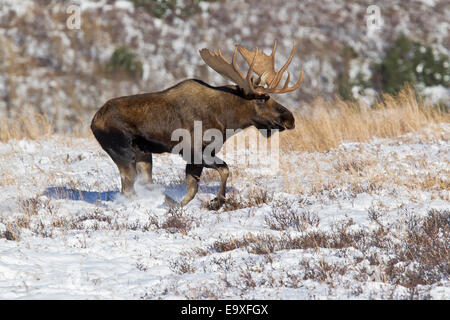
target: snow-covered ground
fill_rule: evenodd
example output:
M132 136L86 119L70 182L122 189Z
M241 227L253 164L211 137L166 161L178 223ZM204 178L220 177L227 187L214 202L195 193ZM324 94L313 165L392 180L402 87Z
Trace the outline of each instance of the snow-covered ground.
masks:
M358 299L417 298L450 299L450 290L448 257L450 193L449 188L450 124L439 124L421 131L390 139L374 139L367 143L345 143L329 152L284 152L280 154L280 170L276 174L230 162L231 173L227 205L219 211L207 211L203 202L213 198L218 188L217 177L206 170L198 196L184 209L171 209L165 201L164 193L179 201L185 191L183 159L175 155L154 156L154 186L136 185L137 197L130 201L119 194L120 181L117 168L93 139L73 139L63 136L55 136L39 141L12 141L0 144L0 298L7 299L117 299L224 298L289 299ZM430 249L423 244L431 242Z

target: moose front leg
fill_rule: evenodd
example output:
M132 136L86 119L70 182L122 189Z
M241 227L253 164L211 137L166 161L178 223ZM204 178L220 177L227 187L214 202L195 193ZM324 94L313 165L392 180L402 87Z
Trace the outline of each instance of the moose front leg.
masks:
M127 197L132 197L135 193L134 188L134 184L136 176L136 168L134 163L130 163L129 165L125 166L118 165L118 167L120 174L122 187L121 190L123 194Z
M187 164L186 167L186 184L187 192L185 196L182 200L181 202L181 206L184 206L194 198L198 190L198 184L203 169L203 165Z
M138 175L139 175L143 178L145 182L149 184L153 184L152 175L152 154L150 153L139 153L141 154L137 154L136 161L136 168Z
M229 170L228 166L224 161L219 158L215 157L213 164L205 165L205 167L217 170L220 176L220 185L219 190L216 197L208 203L208 209L213 210L218 210L223 205L225 201L226 189L226 185L229 174Z

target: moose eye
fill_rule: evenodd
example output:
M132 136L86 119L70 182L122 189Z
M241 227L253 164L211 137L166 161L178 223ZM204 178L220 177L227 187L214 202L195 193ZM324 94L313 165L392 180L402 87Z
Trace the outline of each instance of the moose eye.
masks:
M256 99L256 104L257 102L258 106L263 107L269 98L268 96L262 96L264 97L260 97Z
M260 99L258 99L255 101L259 104L257 105L264 105L266 101L266 99L262 99L264 98Z

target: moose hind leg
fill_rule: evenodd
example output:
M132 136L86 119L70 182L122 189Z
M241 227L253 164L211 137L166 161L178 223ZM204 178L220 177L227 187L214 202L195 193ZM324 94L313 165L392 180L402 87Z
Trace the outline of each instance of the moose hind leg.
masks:
M186 184L187 192L185 196L182 200L181 202L181 206L184 206L192 200L195 196L198 190L198 184L203 169L202 165L187 164L186 167Z
M122 185L121 192L127 196L131 196L134 192L133 186L136 178L136 152L132 145L132 135L119 129L112 128L107 131L96 129L93 130L94 135L102 147L108 154L117 166L119 170Z
M204 166L208 168L215 169L219 173L220 177L220 185L217 197L210 201L208 205L208 209L213 210L217 210L223 205L225 201L226 191L226 186L227 180L229 176L229 170L228 166L224 161L219 158L215 157L213 164Z

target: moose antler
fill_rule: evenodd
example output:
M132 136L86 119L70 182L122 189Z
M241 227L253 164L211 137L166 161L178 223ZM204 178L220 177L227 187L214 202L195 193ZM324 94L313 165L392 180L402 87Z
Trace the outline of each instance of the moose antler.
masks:
M234 51L232 62L230 63L223 57L220 48L218 54L216 51L212 52L206 48L199 51L201 56L207 65L223 76L230 79L235 83L248 95L253 94L286 93L297 89L301 84L303 77L303 70L297 83L292 87L288 87L290 78L289 72L285 83L282 88L278 88L280 82L285 71L291 62L295 49L295 42L290 57L283 67L277 72L275 72L274 64L275 60L275 54L277 43L275 39L274 47L270 56L259 52L258 48L254 51L250 51L243 46L237 45ZM245 79L237 66L236 59L238 50L250 66ZM260 77L254 82L251 75L253 71Z
M216 51L212 52L208 49L204 48L205 49L200 50L200 54L203 59L206 63L210 67L223 76L230 79L235 83L248 95L252 93L255 93L250 79L252 71L252 66L250 63L250 68L248 71L246 78L244 78L236 63L237 52L237 48L236 46L232 59L232 63L228 62L223 56L219 48L218 54Z
M277 42L275 41L273 50L270 56L265 54L264 54L263 50L261 53L255 53L258 51L258 47L256 47L256 52L251 51L240 45L237 45L238 50L240 53L249 64L252 60L253 57L255 60L253 68L255 73L257 73L260 77L258 85L262 87L267 83L271 83L275 77L276 73L274 68L274 64L275 54Z
M257 93L262 93L266 94L271 93L284 93L296 90L300 85L303 79L303 69L301 72L299 80L293 87L289 87L290 75L289 71L283 87L280 89L278 87L281 81L283 75L293 58L295 50L295 43L294 41L290 57L281 69L277 72L275 72L275 54L277 46L277 40L274 41L274 46L270 55L266 55L263 51L260 54L257 47L255 51L250 51L241 45L237 46L238 50L250 66L252 60L254 60L253 70L259 75L259 86L255 89ZM268 88L264 88L265 84L267 84Z

